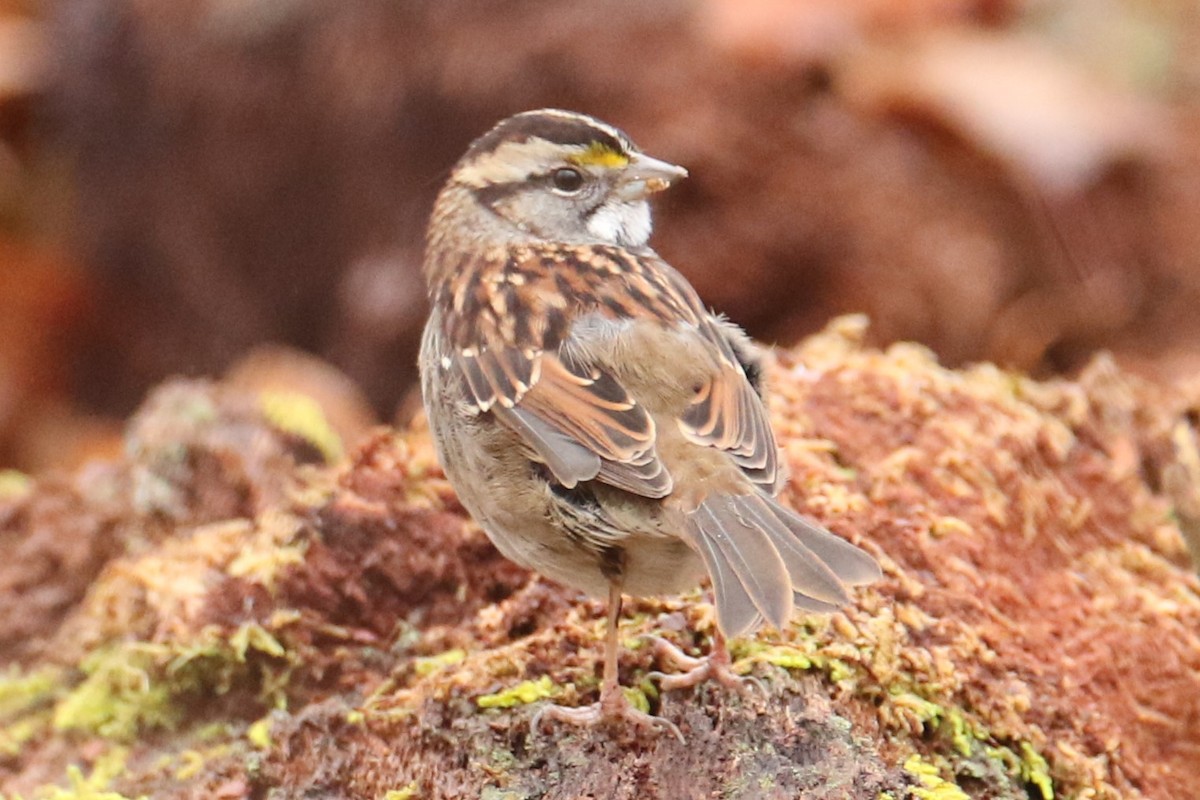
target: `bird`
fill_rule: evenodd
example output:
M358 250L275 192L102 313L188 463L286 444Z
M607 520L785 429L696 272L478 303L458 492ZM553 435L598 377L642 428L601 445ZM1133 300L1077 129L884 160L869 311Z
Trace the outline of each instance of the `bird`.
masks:
M675 728L672 723L634 708L620 687L618 629L623 596L670 595L692 590L707 576L714 592L717 628L707 660L668 653L686 672L664 678L665 689L689 686L707 678L734 681L725 639L749 633L766 623L783 630L794 610L829 613L851 602L848 588L878 580L881 568L869 553L782 505L776 498L785 476L764 399L762 352L738 326L707 308L689 282L651 248L650 197L687 176L686 169L643 153L623 131L592 116L549 107L510 115L471 143L436 198L427 231L423 268L431 308L421 343L419 362L423 403L438 458L461 503L505 557L558 583L609 599L599 702L579 708L547 706L535 722Z

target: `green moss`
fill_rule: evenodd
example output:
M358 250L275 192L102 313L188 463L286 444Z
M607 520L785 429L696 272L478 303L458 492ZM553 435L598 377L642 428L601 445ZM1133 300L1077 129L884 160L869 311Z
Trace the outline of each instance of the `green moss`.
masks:
M0 674L0 755L14 756L20 753L25 744L50 730L54 702L63 690L64 682L63 670L47 667L27 672L13 667Z
M918 780L920 786L910 788L910 797L916 800L970 800L969 796L956 784L942 778L938 768L926 761L919 755L913 754L904 762L903 769Z
M207 626L187 645L172 647L165 675L176 692L213 692L224 695L238 682L257 683L261 701L270 707L281 708L286 707L286 688L296 659L273 634L256 621L240 625L227 639L217 626Z
M1048 763L1026 742L1003 744L985 727L966 711L953 705L953 690L942 686L920 684L905 670L885 687L884 721L892 731L908 737L915 728L936 735L950 770L964 774L980 770L980 760L992 762L989 772L999 765L1011 778L1036 787L1040 800L1055 800ZM762 662L794 671L822 672L833 682L853 681L867 674L867 670L851 657L841 658L846 649L828 643L830 635L846 637L816 618L806 620L791 629L787 644L769 643L753 639L740 639L731 643L731 653L736 660L735 669L741 672L750 671L755 663ZM955 784L943 781L935 785L922 785L915 796L923 800L951 800L965 796ZM873 697L879 690L876 681L868 677L862 684L863 691ZM935 771L926 778L936 777L936 768L926 764Z
M852 679L859 674L858 668L841 659L829 656L816 649L802 649L793 645L770 645L754 640L742 640L731 646L731 654L737 661L734 667L737 671L744 673L751 669L754 663L765 663L793 671L807 671L816 670L824 673L832 681L836 683Z
M958 758L959 771L974 760L984 758L1000 764L1011 777L1036 787L1042 800L1054 800L1055 796L1048 763L1029 742L1006 744L998 741L991 732L971 719L961 709L944 707L926 699L916 692L893 689L890 699L894 707L906 710L921 722L925 730L945 737L953 748L954 757Z
M650 702L645 692L640 687L631 687L627 686L622 688L623 692L630 703L634 708L644 713L649 713L650 709Z
M58 692L62 684L62 671L55 668L46 667L26 673L16 668L10 668L0 675L0 720L14 719L47 702Z
M819 668L824 661L811 649L804 650L792 645L769 645L752 639L735 641L730 647L731 655L735 660L735 669L742 672L750 671L754 663L768 663L788 670L805 671Z
M16 756L21 752L25 744L39 737L51 728L52 714L49 710L45 711L32 713L5 725L0 730L0 755Z
M273 593L278 575L286 568L298 566L304 563L309 544L299 536L302 526L300 520L289 514L269 512L258 517L253 527L240 520L247 528L246 537L250 544L229 563L226 571L228 575L246 579L251 582L259 584ZM276 612L276 617L288 613L281 610Z
M60 731L80 731L119 741L131 741L141 730L175 727L183 716L182 704L175 702L182 696L195 693L224 694L236 684L256 685L264 703L280 708L286 705L286 686L295 658L271 632L254 622L242 625L226 638L217 626L209 626L185 643L159 644L142 642L122 643L101 648L86 656L80 667L84 677L77 685L65 692L53 710L53 726Z
M39 800L130 800L126 796L116 792L108 791L108 787L114 779L125 771L128 752L124 747L113 747L96 759L90 774L85 777L81 769L76 764L67 767L67 786L46 786L38 788L36 796Z
M264 391L259 396L260 407L267 420L277 429L304 439L318 449L327 463L336 463L343 456L343 446L339 436L330 425L319 403L310 396L296 392Z
M152 651L127 645L105 647L88 655L81 665L85 678L61 699L54 710L53 726L60 731L77 730L123 741L132 740L141 728L173 727L179 719L179 711L171 705L172 693L170 686L155 678L156 664Z
M914 692L906 690L900 687L893 687L889 692L891 704L894 709L905 711L917 719L926 730L935 731L940 727L946 715L945 711L942 706L929 700Z
M830 678L833 682L838 683L852 679L858 674L855 667L840 659L836 658L825 659L822 668L825 669Z
M544 675L535 681L524 681L514 686L496 693L481 696L476 699L477 706L484 709L493 708L507 708L532 703L542 699L547 699L556 695L558 690L548 675Z
M803 652L796 648L782 645L770 646L751 641L746 643L741 647L737 648L737 656L739 660L745 660L749 662L764 662L790 670L808 671L816 666L811 655Z

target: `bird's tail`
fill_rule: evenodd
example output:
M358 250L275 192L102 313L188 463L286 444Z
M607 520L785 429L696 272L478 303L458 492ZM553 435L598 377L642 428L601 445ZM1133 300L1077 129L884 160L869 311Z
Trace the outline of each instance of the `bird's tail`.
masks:
M882 575L877 562L865 551L790 511L763 493L754 492L742 495L711 495L686 517L684 535L702 557L711 578L716 598L718 622L723 632L732 637L755 629L764 619L781 630L795 608L826 613L851 602L845 586L870 583Z

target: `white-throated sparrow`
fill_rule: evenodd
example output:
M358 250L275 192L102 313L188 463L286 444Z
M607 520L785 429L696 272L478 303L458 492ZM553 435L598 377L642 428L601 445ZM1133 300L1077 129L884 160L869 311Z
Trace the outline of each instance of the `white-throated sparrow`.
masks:
M686 175L685 169L646 156L620 131L585 114L539 109L507 118L470 145L438 197L429 228L424 268L432 306L421 350L422 393L440 459L462 502L505 556L564 584L610 597L602 699L590 709L551 709L552 717L573 722L619 719L657 721L631 708L617 682L617 625L622 592L637 595L675 593L695 587L706 572L714 585L719 629L727 637L751 631L765 620L781 629L795 608L829 612L849 601L845 585L871 582L881 574L872 556L785 508L773 499L779 479L776 444L758 388L760 370L754 348L739 328L708 311L686 280L646 245L652 228L647 197ZM673 686L717 672L727 655L720 635L709 660Z

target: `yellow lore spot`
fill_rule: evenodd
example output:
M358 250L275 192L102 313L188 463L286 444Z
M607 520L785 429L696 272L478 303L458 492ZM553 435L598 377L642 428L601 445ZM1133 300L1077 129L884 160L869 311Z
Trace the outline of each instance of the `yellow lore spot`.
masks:
M628 165L629 161L628 155L617 151L600 142L592 142L581 152L570 157L568 161L579 166L592 167L619 168Z

